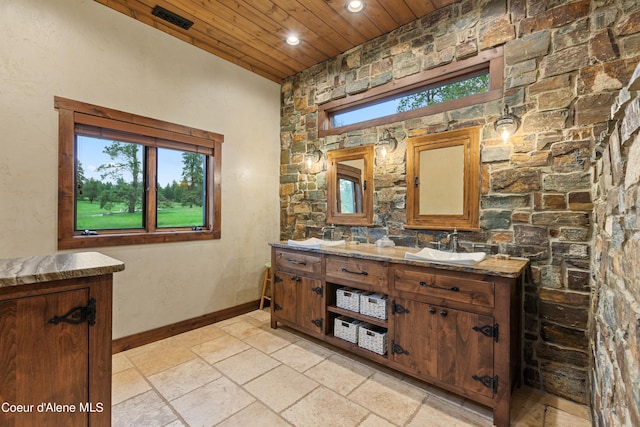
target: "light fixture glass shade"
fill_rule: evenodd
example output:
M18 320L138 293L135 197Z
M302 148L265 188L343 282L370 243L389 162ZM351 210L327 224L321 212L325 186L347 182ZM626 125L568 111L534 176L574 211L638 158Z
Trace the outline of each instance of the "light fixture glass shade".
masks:
M294 35L291 35L286 38L286 43L292 46L295 46L299 44L300 42L299 38L298 37Z
M315 163L317 163L322 159L323 155L322 151L316 148L313 149L308 151L305 155L305 161L307 168L311 168L311 166Z
M365 5L364 1L358 0L352 0L347 2L346 6L346 10L352 13L357 13L363 10Z
M494 127L497 133L500 135L504 142L507 142L508 138L516 132L519 126L519 121L518 117L514 115L509 112L508 106L505 106L504 112L502 116L498 118L494 124Z
M376 144L383 159L385 158L388 153L396 150L398 143L396 139L392 135L389 129L385 129L382 136L379 140L377 144Z

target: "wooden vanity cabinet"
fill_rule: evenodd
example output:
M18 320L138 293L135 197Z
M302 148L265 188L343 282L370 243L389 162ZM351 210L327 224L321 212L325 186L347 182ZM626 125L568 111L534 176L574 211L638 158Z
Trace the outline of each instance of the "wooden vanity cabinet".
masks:
M495 426L505 427L510 425L510 400L512 391L520 382L521 346L520 342L523 275L527 260L502 261L490 259L473 268L436 268L433 264L405 261L403 257L405 248L383 249L362 245L351 254L348 250L272 248L275 303L272 307L272 327L277 327L278 322L308 332L321 339L387 366L443 388L492 408ZM334 320L341 315L372 324L387 332L387 353L381 355L334 336ZM336 306L336 291L344 287L387 295L387 319L374 318ZM323 289L322 297L303 297L311 287ZM309 328L309 317L322 318L323 328Z

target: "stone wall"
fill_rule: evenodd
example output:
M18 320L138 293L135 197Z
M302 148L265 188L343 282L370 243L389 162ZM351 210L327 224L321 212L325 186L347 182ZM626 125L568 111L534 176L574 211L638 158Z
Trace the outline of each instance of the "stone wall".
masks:
M596 148L602 155L594 167L596 179L593 189L594 209L594 254L592 262L594 295L592 299L592 350L595 362L591 375L594 392L592 398L593 416L597 425L640 425L640 131L640 68L639 64L628 86L622 89L612 108L610 134Z
M587 328L592 284L590 278L593 203L590 195L593 178L591 151L598 136L606 130L610 109L618 91L627 84L640 58L640 5L630 0L535 1L531 0L491 1L463 0L287 79L282 85L281 152L281 239L316 236L326 219L326 173L320 163L307 170L303 163L304 152L311 146L327 150L376 143L386 127L399 141L398 149L383 160L375 159L374 227L338 227L347 237L370 243L387 234L400 246L425 246L444 237L450 230L411 230L405 228L406 154L404 138L470 126L481 126L482 188L479 232L461 232L461 244L492 253L502 252L531 259L531 279L525 290L524 381L529 385L585 404L590 398L588 381L590 361ZM317 139L317 104L464 58L497 46L505 46L504 100L355 132ZM494 132L493 125L505 102L522 120L522 126L506 145Z

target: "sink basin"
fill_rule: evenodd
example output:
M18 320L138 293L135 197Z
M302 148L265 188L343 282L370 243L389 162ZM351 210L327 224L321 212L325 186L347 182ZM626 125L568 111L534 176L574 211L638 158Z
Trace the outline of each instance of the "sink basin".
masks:
M449 263L471 265L475 264L481 261L486 257L486 253L482 252L464 253L455 253L442 251L429 248L425 248L416 253L405 252L405 259L410 259L427 261L436 262Z
M315 238L310 238L305 240L288 240L288 245L295 246L307 247L312 248L318 248L321 246L337 246L345 244L345 240L332 241Z

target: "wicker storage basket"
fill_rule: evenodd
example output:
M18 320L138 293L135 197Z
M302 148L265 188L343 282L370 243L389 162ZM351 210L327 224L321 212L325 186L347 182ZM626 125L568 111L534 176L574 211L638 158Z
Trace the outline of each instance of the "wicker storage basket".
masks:
M369 323L363 323L359 325L358 336L358 346L365 349L372 351L383 356L387 351L387 330L383 328L368 324Z
M387 319L387 295L379 293L366 292L360 295L360 304L359 308L361 314L381 319Z
M336 290L336 303L337 307L345 309L359 313L360 295L363 291L358 290L350 288L340 288Z
M334 319L334 336L341 339L354 343L358 343L358 335L359 325L363 322L344 316L340 316Z

